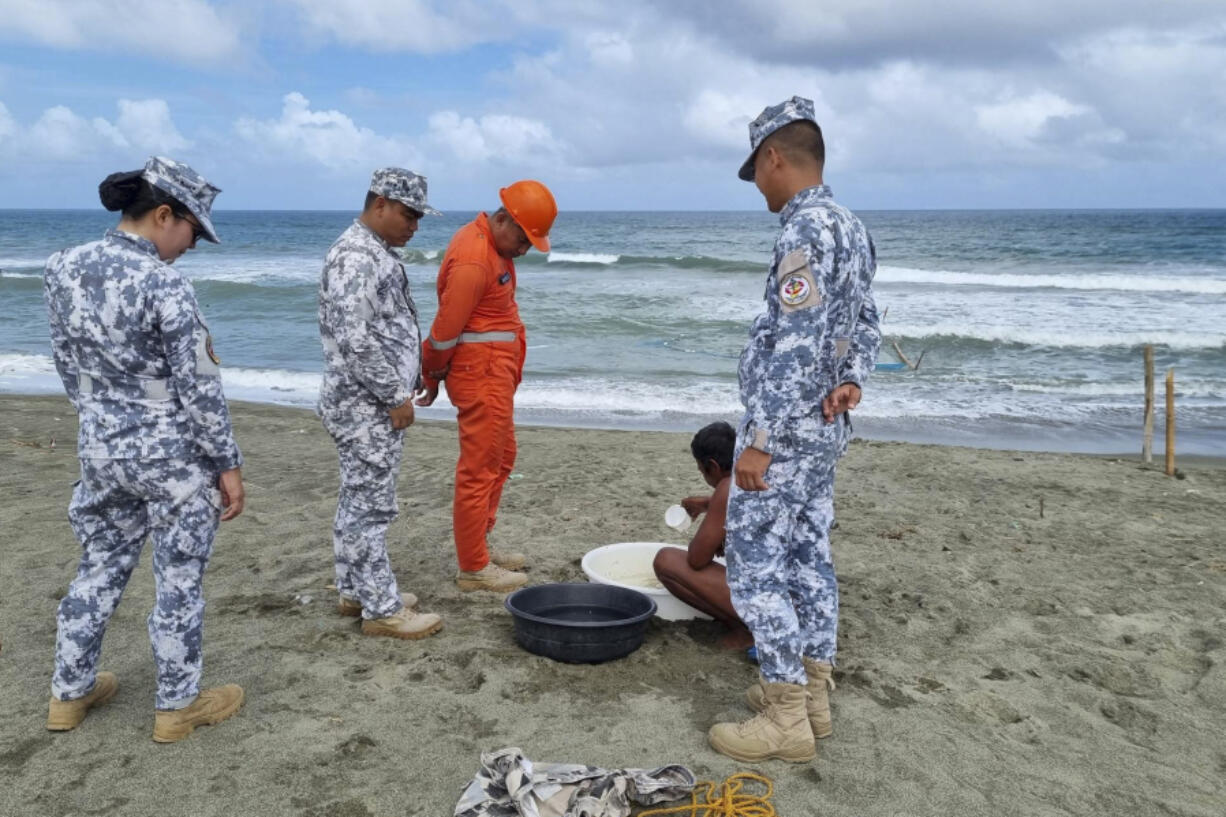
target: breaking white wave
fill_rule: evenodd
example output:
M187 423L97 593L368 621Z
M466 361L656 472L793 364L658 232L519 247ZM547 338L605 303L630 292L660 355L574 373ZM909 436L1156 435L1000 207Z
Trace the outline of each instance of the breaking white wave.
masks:
M1152 344L1180 350L1217 349L1226 346L1226 334L1213 332L1147 331L1130 330L1118 332L1032 329L1007 326L975 326L964 323L938 322L923 324L899 324L891 322L885 327L889 335L920 340L927 338L947 337L994 343L1003 343L1062 348L1131 348Z
M882 265L877 272L876 283L893 284L933 284L947 286L992 287L1029 289L1046 288L1077 290L1105 290L1147 292L1177 292L1195 294L1226 294L1226 278L1155 274L1068 273L1064 274L1040 273L1033 274L965 272L920 269Z
M561 262L572 263L610 265L617 263L620 258L618 254L611 254L572 252L559 252L553 251L548 254L547 259L549 263L557 263Z

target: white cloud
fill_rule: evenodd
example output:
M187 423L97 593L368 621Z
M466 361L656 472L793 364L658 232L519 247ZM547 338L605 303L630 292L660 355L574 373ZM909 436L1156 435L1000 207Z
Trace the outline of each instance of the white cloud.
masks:
M12 136L16 131L16 123L12 118L6 106L0 101L0 144L8 137Z
M126 50L191 62L217 61L231 56L239 50L238 26L223 18L206 0L3 0L0 4L0 38L30 40L40 44L63 49L102 50L112 54Z
M1001 143L1011 147L1022 148L1032 145L1035 139L1041 136L1045 128L1051 120L1072 117L1091 112L1086 106L1074 103L1049 91L1038 91L1027 96L1012 99L994 104L977 106L975 110L977 121L981 129Z
M285 0L297 9L308 29L329 36L346 45L368 47L382 51L406 51L429 54L458 50L478 43L509 39L514 36L513 23L515 17L513 4L502 2L480 4L466 0L438 3L427 0Z
M479 118L463 117L456 111L439 111L429 117L429 139L461 160L468 162L529 162L536 159L557 159L565 149L553 136L549 127L540 121L516 116L495 114L485 115Z
M65 106L55 106L44 111L23 136L27 153L38 158L61 160L77 160L88 157L106 147L124 147L123 136L106 120L99 118L89 121L79 116Z
M120 113L115 126L129 144L143 152L158 154L173 154L187 148L191 145L180 133L171 119L168 103L161 99L133 100L121 99L118 103Z
M730 149L746 146L747 125L755 115L750 112L759 101L741 93L732 93L708 88L701 90L685 108L683 116L684 124L694 137Z
M237 134L266 155L316 163L332 169L340 169L360 165L374 167L387 164L414 167L420 164L420 154L405 140L382 136L369 128L360 126L339 110L312 110L308 99L300 93L292 92L284 97L279 119L260 120L243 117L234 124Z
M726 50L767 63L818 65L831 69L904 60L918 60L947 65L1004 64L1008 62L1050 62L1053 45L1077 40L1107 29L1135 26L1151 29L1194 25L1203 29L1221 23L1225 15L1221 3L1205 0L1080 0L1076 2L983 2L979 0L944 0L939 3L917 3L912 0L847 0L836 4L799 0L722 0L717 14L708 0L647 0L659 13L720 42Z
M1190 167L1207 169L1195 182L1208 191L1226 163L1226 9L1219 0L1086 0L1082 3L958 0L924 6L905 0L848 0L837 7L798 0L633 0L615 5L598 0L214 0L114 0L0 0L0 41L17 37L58 47L87 49L102 41L133 53L220 53L219 41L233 54L240 41L234 19L252 22L250 42L292 44L292 60L280 60L287 48L267 48L255 77L219 71L186 80L222 105L242 105L252 86L276 82L283 71L307 77L279 111L245 108L226 115L236 124L227 134L188 130L201 151L224 152L239 134L244 150L228 161L247 172L289 161L360 174L383 162L409 166L431 175L439 191L463 198L522 170L573 185L571 190L607 206L708 205L754 195L734 177L748 149L746 123L764 107L797 93L814 99L827 141L829 175L837 186L882 182L925 202L934 180L964 191L1037 176L1036 168L1061 168L1049 179L1069 179L1091 167L1107 182L1146 168L1175 185ZM164 107L149 100L104 119L55 110L38 119L48 144L36 145L31 121L18 122L0 108L0 150L32 156L85 151L174 152L189 144ZM127 8L154 15L210 18L201 37L154 36ZM155 89L160 78L137 72L128 84ZM30 101L8 96L25 121ZM317 111L306 99L336 93Z
M625 67L633 64L635 57L635 48L623 34L610 31L601 31L592 33L586 37L586 47L592 62L609 67Z
M1128 135L1128 143L1150 160L1181 157L1203 152L1219 154L1226 149L1226 61L1226 20L1216 26L1160 30L1116 29L1079 40L1062 49L1061 55L1083 93L1111 124Z
M118 103L119 115L114 123L102 117L85 118L65 106L54 106L43 111L39 118L25 127L15 121L4 106L0 103L0 141L5 142L10 153L32 160L77 161L110 156L132 158L132 153L176 153L189 147L190 143L181 135L172 121L167 103L160 99L134 100L120 99Z

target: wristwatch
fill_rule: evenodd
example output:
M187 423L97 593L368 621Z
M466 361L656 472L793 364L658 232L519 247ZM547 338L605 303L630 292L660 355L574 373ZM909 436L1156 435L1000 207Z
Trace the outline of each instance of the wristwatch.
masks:
M752 433L748 447L753 448L767 454L771 453L769 446L769 432L765 429L755 427L752 428Z

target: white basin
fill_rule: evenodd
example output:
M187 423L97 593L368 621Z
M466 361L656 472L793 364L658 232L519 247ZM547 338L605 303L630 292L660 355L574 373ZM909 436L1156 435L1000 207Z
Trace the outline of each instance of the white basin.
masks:
M676 547L668 543L648 542L624 542L599 547L586 553L581 562L582 570L592 582L632 589L647 595L657 603L657 617L667 620L706 619L711 617L682 602L662 587L645 586L634 582L647 582L658 584L652 569L652 563L657 552L664 547Z

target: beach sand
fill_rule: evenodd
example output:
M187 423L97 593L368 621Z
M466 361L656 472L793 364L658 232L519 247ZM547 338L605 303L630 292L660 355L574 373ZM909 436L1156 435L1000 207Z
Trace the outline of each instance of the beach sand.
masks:
M483 751L514 744L532 759L636 768L681 762L708 780L749 768L710 751L705 732L717 720L747 716L740 694L757 672L741 653L720 651L714 622L652 623L643 647L625 659L599 666L562 665L520 650L500 597L456 591L449 508L456 446L454 425L421 423L410 430L390 553L402 586L446 619L442 634L418 643L366 638L333 608L330 530L337 484L335 450L317 420L307 411L251 404L233 405L248 487L248 511L222 528L206 581L205 682L243 684L248 700L237 718L168 747L151 743L154 673L144 621L153 600L147 551L106 636L102 666L120 675L120 694L69 734L44 731L57 603L73 574L79 551L65 517L75 474L75 415L61 398L3 396L0 408L0 815L189 815L339 817L451 814ZM834 733L811 764L764 763L752 768L773 778L780 815L1222 815L1226 810L1226 469L1190 463L1181 481L1134 460L856 441L839 469L834 542L842 599ZM517 477L508 483L494 542L529 552L533 582L583 580L578 560L593 546L627 540L683 541L661 519L667 505L704 489L688 452L688 434L521 428Z

